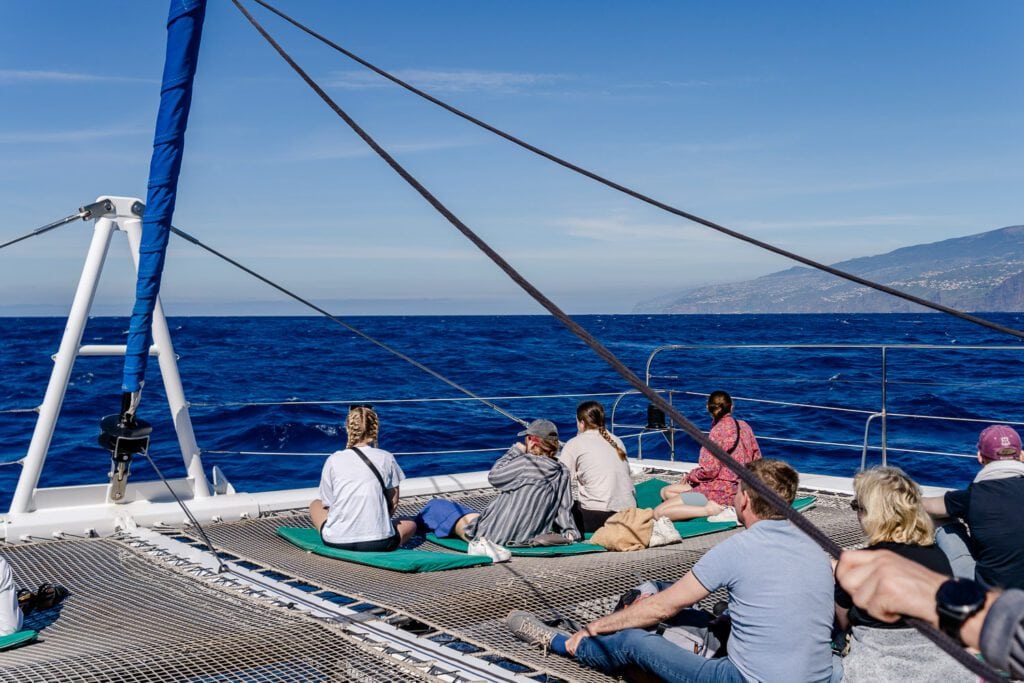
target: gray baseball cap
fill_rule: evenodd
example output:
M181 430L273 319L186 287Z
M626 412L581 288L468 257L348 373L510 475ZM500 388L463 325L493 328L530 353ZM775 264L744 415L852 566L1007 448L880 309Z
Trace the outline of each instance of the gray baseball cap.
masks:
M558 433L556 425L551 421L543 419L539 419L531 422L526 429L518 433L518 436L527 436L527 435L549 440L558 438Z

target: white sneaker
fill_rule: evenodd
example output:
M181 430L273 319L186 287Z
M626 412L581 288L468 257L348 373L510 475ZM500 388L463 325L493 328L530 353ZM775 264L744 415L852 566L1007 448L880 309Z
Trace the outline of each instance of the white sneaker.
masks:
M734 507L729 506L724 508L721 512L715 515L707 517L708 522L727 522L738 523L738 518Z
M663 516L655 519L653 523L651 536L648 547L652 548L682 541L680 534L668 517Z
M512 555L510 551L489 541L487 538L479 537L471 540L468 545L467 555L486 556L496 563L509 561Z

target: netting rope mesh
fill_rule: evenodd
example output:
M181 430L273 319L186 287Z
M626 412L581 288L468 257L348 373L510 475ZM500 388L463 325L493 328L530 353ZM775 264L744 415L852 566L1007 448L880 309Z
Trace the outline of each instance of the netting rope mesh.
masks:
M681 577L711 547L733 534L736 530L686 539L681 543L640 552L595 554L544 558L516 557L509 563L434 573L407 574L344 562L301 551L275 535L278 526L310 526L307 513L295 511L239 522L203 526L217 548L315 587L406 616L454 639L458 645L467 644L480 650L478 657L506 660L506 666L521 665L528 676L538 671L567 681L602 682L615 679L577 665L574 660L550 655L516 640L503 624L508 611L520 609L534 612L543 619L567 618L581 624L609 612L622 593L647 579L673 581ZM817 492L818 502L806 515L843 547L855 547L865 542L856 517L849 508L849 497ZM497 494L489 488L444 496L480 510ZM398 515L413 515L429 497L402 499ZM709 597L706 607L726 597L723 590ZM420 547L425 550L449 552L424 540ZM198 536L185 529L185 535L198 540Z
M13 569L17 585L33 587L44 581L60 582L71 591L65 603L53 610L28 616L25 626L41 631L38 643L0 653L0 681L101 681L119 683L156 681L251 682L362 681L409 681L436 680L398 660L306 615L288 612L216 588L199 579L182 574L115 539L84 539L41 542L3 548L3 553Z

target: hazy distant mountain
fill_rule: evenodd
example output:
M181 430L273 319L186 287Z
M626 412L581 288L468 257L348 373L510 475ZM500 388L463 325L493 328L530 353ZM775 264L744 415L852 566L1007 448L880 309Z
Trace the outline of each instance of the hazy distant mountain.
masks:
M1024 226L1018 225L960 238L903 248L882 255L858 258L834 264L837 268L949 306L971 311L1024 311ZM799 266L751 280L677 292L638 304L633 311L641 313L803 313L901 312L920 307L809 268Z

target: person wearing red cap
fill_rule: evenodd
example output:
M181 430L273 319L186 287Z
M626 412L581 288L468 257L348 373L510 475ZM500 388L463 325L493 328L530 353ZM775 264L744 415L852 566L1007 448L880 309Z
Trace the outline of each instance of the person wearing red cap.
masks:
M967 489L947 491L943 496L924 498L924 507L933 517L957 519L940 527L936 534L936 544L949 556L954 575L974 579L989 588L1024 588L1024 544L1020 540L1024 532L1024 519L1021 515L1021 502L1024 498L1024 462L1020 461L1022 450L1021 436L1012 427L1005 425L991 425L980 433L977 448L977 459L982 468Z

